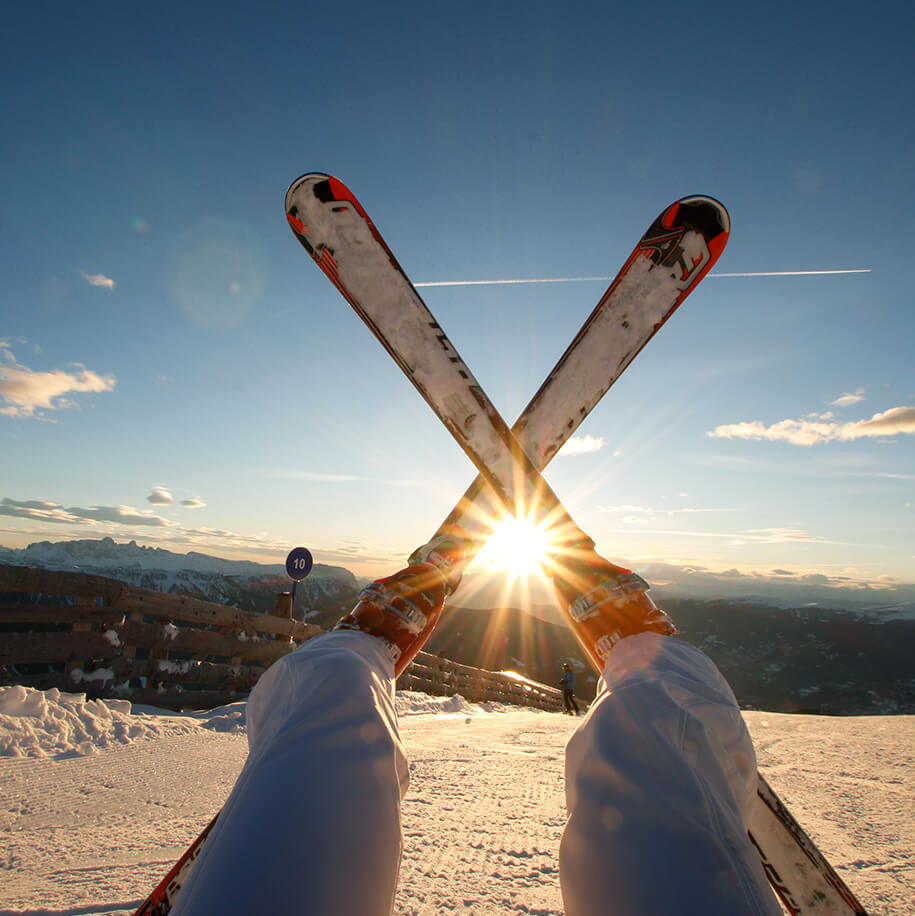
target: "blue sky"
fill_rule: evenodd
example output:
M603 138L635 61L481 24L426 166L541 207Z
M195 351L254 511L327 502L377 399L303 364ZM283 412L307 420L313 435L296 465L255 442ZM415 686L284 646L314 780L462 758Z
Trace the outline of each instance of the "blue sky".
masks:
M469 2L458 7L433 4L38 4L9 13L0 42L0 241L3 245L0 344L0 544L106 536L174 549L274 561L298 544L364 575L392 572L432 533L474 474L470 462L291 236L281 207L287 185L306 170L334 172L357 193L413 281L612 276L658 211L686 194L713 194L730 209L733 236L716 274L866 268L868 273L769 277L709 276L580 428L600 448L555 460L546 477L606 555L641 566L660 563L761 576L818 575L837 581L912 582L915 556L915 322L909 273L915 131L910 3L734 5ZM514 421L607 285L584 282L428 288L423 296L507 420Z

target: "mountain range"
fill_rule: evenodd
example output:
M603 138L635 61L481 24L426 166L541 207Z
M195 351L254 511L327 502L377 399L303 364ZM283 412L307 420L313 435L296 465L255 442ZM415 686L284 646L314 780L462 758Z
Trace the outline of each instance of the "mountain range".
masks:
M820 582L799 583L799 600L792 605L784 585L777 595L760 594L759 580L743 595L724 588L716 597L701 594L694 573L692 583L677 584L670 575L651 591L658 602L673 615L685 640L703 649L723 671L743 706L774 711L799 711L826 714L915 714L915 665L911 651L915 634L915 605L909 605L904 587L891 595L830 588ZM579 673L577 693L586 699L593 695L596 682L574 637L557 610L549 581L534 579L507 591L502 576L470 574L452 598L425 649L465 664L496 670L514 670L542 683L556 684L562 662L568 660ZM35 543L21 550L0 548L0 564L90 572L159 591L188 594L254 611L270 612L278 592L291 590L284 566L228 560L197 553L182 554L106 539ZM309 577L297 584L295 616L328 629L353 604L363 581L344 568L316 563ZM810 599L824 595L833 599L832 608ZM723 577L733 585L738 576Z
M160 548L141 546L134 541L119 543L108 537L97 540L86 539L60 542L36 542L23 549L0 548L0 564L89 573L119 580L138 587L148 588L167 593L180 593L257 612L270 612L274 606L277 593L291 590L292 583L283 564L269 564L225 559L195 552L180 554ZM350 571L343 568L316 563L308 577L297 584L294 616L301 619L352 598L358 591L360 583Z

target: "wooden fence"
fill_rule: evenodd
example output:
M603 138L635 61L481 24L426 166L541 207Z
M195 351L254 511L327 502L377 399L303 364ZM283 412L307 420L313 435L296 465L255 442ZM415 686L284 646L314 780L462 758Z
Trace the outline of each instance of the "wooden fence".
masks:
M451 696L457 694L472 702L494 701L512 705L523 705L556 711L563 710L562 694L560 690L525 679L460 664L428 653L420 652L398 680L398 689L414 690L437 695Z
M244 698L269 665L323 629L293 619L290 593L278 594L274 614L260 614L180 595L166 594L95 575L0 565L0 683L83 692L92 697L122 697L135 702L173 709L211 708ZM560 690L463 665L421 652L398 680L398 687L441 695L460 694L472 702L493 701L559 710L562 706Z

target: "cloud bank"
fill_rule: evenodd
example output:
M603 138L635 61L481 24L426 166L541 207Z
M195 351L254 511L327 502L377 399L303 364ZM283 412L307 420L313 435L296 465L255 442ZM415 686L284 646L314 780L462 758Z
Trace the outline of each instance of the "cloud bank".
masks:
M0 515L51 523L94 525L100 523L110 523L156 527L170 527L173 523L148 511L144 511L128 506L65 507L52 501L34 500L21 501L5 498L0 503Z
M745 422L719 426L706 434L712 438L782 441L795 445L810 446L833 441L849 441L865 438L875 438L906 434L915 434L915 407L901 406L873 415L870 419L844 423L821 419L784 420L768 426L759 421ZM856 395L844 395L839 401Z

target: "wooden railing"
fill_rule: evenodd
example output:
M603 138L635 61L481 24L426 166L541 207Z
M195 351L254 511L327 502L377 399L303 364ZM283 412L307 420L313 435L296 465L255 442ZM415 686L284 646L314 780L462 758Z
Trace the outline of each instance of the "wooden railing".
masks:
M244 698L268 666L323 629L293 619L290 593L278 594L274 614L254 613L203 600L146 589L96 575L0 565L0 683L16 683L37 688L84 692L93 697L119 697L170 709L211 708ZM552 709L562 708L560 690L453 662L421 652L398 680L398 688L443 695L460 694L472 702L493 701Z
M0 623L6 631L0 639L0 666L16 669L5 678L27 686L85 692L92 696L120 696L136 701L174 709L214 707L243 697L270 664L322 629L291 619L291 596L278 596L276 615L254 613L185 596L165 594L94 575L0 565L0 592L19 601L0 603Z
M493 701L513 705L523 705L558 711L563 708L562 694L560 690L525 679L460 664L428 653L420 652L397 681L398 689L419 691L436 695L450 696L457 694L472 702Z

